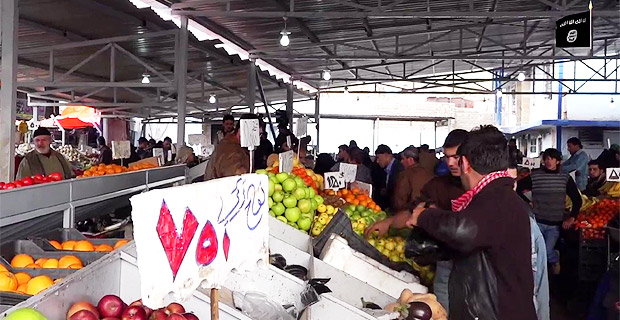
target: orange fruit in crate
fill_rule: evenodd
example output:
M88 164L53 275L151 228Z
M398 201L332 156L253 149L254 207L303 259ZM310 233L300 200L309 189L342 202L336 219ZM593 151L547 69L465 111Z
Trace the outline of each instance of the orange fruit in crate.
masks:
M43 263L42 268L47 269L54 269L58 268L59 261L56 259L52 258L47 260Z
M72 251L73 250L76 243L77 242L73 240L69 240L62 243L62 250Z
M42 267L44 263L49 259L45 258L40 258L38 259L33 263L39 266L40 267Z
M24 272L19 272L15 274L14 273L16 280L17 278L18 285L22 285L27 284L27 283L32 277L28 274Z
M87 252L94 251L95 249L93 245L90 241L84 240L82 240L77 242L73 248L74 251L78 251Z
M22 284L17 287L16 291L23 294L27 294L27 284Z
M55 249L62 250L62 246L58 241L54 240L50 240L49 242Z
M35 269L39 269L42 267L36 264L32 263L33 264L30 264L24 267L25 268Z
M17 254L12 258L11 262L11 266L15 268L23 268L30 264L34 264L34 260L30 255L24 254Z
M13 291L17 289L18 285L17 279L15 277L12 273L8 272L4 271L6 272L0 272L0 291Z
M6 271L7 272L9 271L4 265L0 264L0 272Z
M95 251L100 252L109 252L114 250L115 249L111 246L107 244L100 244L102 245L95 246Z
M75 263L77 264L72 264L68 266L68 269L79 269L83 268L82 264L81 263L79 264Z
M128 240L124 239L120 240L119 240L115 243L114 248L115 249L119 248L124 245L128 243Z
M30 295L35 295L48 288L54 284L53 280L48 276L46 275L41 275L31 279L27 284L26 293Z
M78 257L71 255L67 255L65 256L64 256L60 259L58 264L58 268L70 268L68 267L75 264L78 265L83 266L82 262Z

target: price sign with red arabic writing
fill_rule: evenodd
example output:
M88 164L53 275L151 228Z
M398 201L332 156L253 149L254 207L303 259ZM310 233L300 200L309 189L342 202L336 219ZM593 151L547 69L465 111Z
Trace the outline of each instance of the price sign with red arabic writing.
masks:
M253 174L247 174L177 187L154 190L131 197L132 212L143 303L152 308L162 307L171 300L184 300L190 297L200 284L204 288L219 288L224 282L228 273L233 269L250 272L260 264L268 264L268 176Z

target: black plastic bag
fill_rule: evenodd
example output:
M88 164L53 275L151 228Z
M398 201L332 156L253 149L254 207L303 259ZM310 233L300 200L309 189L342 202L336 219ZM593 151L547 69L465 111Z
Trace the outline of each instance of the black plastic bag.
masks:
M437 261L448 260L450 256L448 248L442 243L436 240L429 235L422 229L418 227L414 227L411 232L405 246L405 256L412 259L417 264L421 266L425 266L436 263Z

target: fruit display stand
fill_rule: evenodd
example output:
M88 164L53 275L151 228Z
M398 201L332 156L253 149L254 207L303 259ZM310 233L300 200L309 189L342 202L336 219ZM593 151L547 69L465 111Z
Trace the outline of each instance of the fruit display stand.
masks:
M306 252L311 252L312 243L311 238L307 233L302 232L280 221L275 218L270 216L269 219L269 228L270 236L285 242L290 245L301 251Z

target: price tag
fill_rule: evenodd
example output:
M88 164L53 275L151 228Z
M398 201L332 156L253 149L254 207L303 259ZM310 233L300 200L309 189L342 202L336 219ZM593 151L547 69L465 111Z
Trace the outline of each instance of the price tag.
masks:
M260 144L259 119L241 119L240 128L240 140L241 146L246 148L251 147L259 146Z
M204 288L216 288L224 285L228 274L234 269L239 273L252 272L258 265L267 267L269 250L268 177L255 173L218 179L196 184L153 190L131 197L133 224L141 291L143 303L151 308L165 307L171 293L180 302L190 298L199 285Z
M344 163L340 163L339 167L339 171L343 173L344 175L345 182L351 182L355 181L356 177L357 169L357 165L353 164Z
M296 135L298 137L303 137L307 135L307 129L308 117L306 116L302 116L304 117L299 118L297 122L297 126Z
M345 188L346 184L344 177L344 173L342 172L328 172L324 173L324 178L325 188L335 190L335 191L340 189Z
M130 151L131 146L129 141L111 141L113 159L125 159L130 158L131 154L131 149Z
M39 128L40 124L41 123L37 120L33 118L27 122L29 131L30 130L33 131Z
M351 189L357 188L358 189L363 193L367 195L372 196L372 185L364 182L358 181L353 181L355 182L351 183Z
M163 148L153 148L153 156L158 158L159 160L160 165L162 165L166 162L164 156L164 152Z
M289 173L291 172L293 168L293 163L294 153L292 150L288 150L290 151L283 152L279 154L279 172L284 172Z
M173 161L172 160L173 153L172 150L168 150L167 155L167 162Z
M531 169L539 168L541 163L541 159L539 158L523 158L521 166Z
M620 182L620 168L607 168L606 171L606 179L607 181Z

